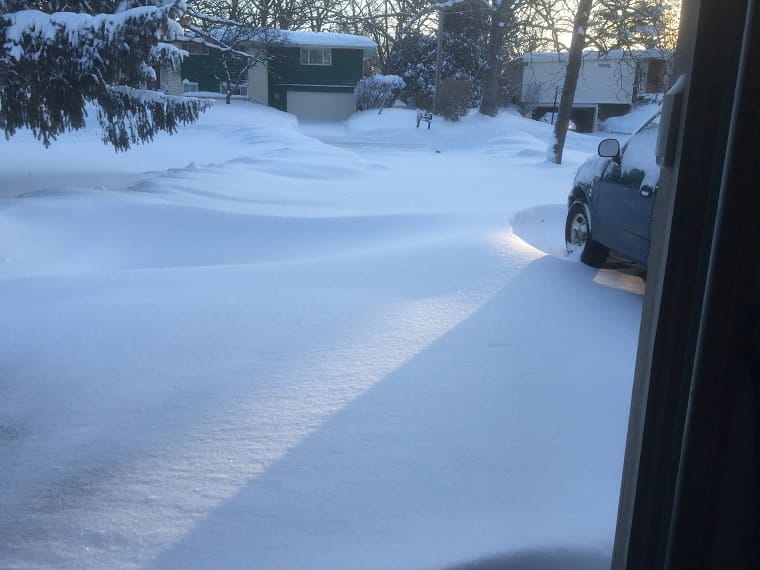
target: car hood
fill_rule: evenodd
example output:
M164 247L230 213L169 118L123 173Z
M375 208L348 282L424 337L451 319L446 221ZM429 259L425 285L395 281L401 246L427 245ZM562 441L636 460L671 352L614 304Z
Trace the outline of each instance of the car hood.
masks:
M574 188L579 186L584 187L590 187L596 178L601 176L610 160L611 159L596 156L592 156L587 159L579 168L576 174L573 184Z

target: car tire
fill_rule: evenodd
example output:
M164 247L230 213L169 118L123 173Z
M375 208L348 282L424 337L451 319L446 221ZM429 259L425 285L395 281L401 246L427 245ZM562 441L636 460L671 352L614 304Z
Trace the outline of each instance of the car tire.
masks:
M598 267L602 265L608 256L609 249L593 240L591 231L590 220L586 204L580 201L576 201L569 207L565 229L565 233L566 247L569 254L582 247L581 257L581 261L590 266L594 267Z

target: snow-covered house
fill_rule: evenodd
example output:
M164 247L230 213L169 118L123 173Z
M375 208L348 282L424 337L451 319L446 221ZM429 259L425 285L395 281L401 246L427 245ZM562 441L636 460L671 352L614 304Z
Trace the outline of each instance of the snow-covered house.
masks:
M670 53L662 50L647 50L629 51L615 50L603 55L594 51L584 51L582 63L573 105L572 119L580 131L589 132L594 130L598 120L627 113L636 99L661 93L666 89L670 66ZM529 53L506 63L505 70L509 97L511 102L519 105L525 114L538 118L557 109L561 95L567 63L567 52L557 53Z
M236 95L295 114L301 119L336 120L345 119L356 110L353 92L355 85L363 77L365 60L375 55L377 45L367 37L337 33L280 30L267 33L265 41L254 38L250 41L236 43L237 50L260 56L263 61L246 69L243 81L236 81ZM220 51L202 44L188 42L182 46L190 53L183 61L180 71L162 70L161 88L178 95L184 92L226 92Z

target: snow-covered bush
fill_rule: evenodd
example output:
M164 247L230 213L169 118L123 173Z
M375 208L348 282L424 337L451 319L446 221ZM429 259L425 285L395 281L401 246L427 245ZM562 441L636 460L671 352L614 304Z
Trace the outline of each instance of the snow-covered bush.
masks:
M374 75L363 79L358 82L355 88L354 93L357 109L361 111L371 109L379 109L391 107L398 97L401 91L406 86L404 81L399 75Z
M472 101L473 85L471 80L447 78L440 82L437 106L438 108L438 113L448 120L457 121L467 114L467 112L472 106Z

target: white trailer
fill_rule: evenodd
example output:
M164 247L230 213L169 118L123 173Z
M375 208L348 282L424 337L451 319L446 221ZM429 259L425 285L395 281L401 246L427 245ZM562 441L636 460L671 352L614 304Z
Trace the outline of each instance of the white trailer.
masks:
M579 130L588 132L595 130L598 119L622 114L628 111L637 98L662 92L666 89L670 52L658 50L621 51L617 50L602 54L592 51L584 51L581 68L573 104L573 119ZM523 112L537 118L549 113L556 112L561 96L567 64L567 52L554 53L530 53L510 61L506 66L507 81L510 101L521 106Z

